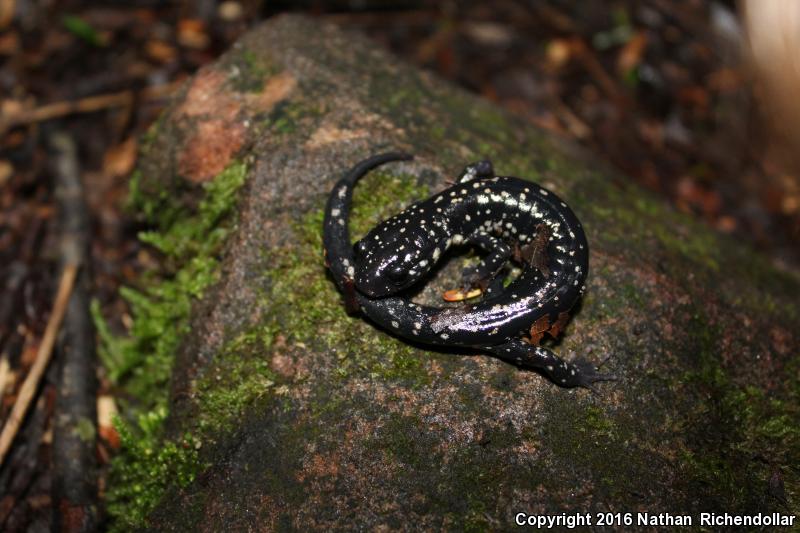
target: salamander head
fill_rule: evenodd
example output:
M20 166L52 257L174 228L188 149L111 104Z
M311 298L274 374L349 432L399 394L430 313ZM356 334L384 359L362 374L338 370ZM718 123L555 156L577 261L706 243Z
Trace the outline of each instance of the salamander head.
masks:
M359 291L371 297L382 297L397 293L413 285L427 273L436 261L443 247L439 245L444 239L444 232L438 227L411 222L402 213L379 224L354 246L355 268L355 285Z

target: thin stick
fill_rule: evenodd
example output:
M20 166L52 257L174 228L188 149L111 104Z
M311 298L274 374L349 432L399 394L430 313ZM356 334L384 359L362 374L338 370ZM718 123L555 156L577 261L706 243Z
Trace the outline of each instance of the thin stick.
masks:
M9 381L10 373L10 369L9 356L5 351L0 354L0 400L2 400L4 393Z
M61 328L59 360L60 372L53 415L53 437L50 460L52 515L52 531L91 532L98 530L96 460L97 400L95 335L90 312L90 268L84 268L78 274ZM49 143L54 155L56 174L56 198L59 205L61 233L61 257L64 264L90 265L89 253L91 238L91 229L79 164L77 142L68 134L56 131L49 134ZM92 436L75 428L92 429Z
M127 90L120 92L91 96L73 101L63 101L46 104L37 108L18 112L0 119L0 134L12 127L49 120L72 114L93 112L116 107L130 106L134 99L134 91ZM140 96L147 100L156 99L171 95L183 81L150 87L141 90Z
M6 455L17 433L31 401L50 360L56 337L63 319L76 277L78 269L77 265L72 264L66 266L62 274L52 313L49 319L33 365L30 370L20 390L14 405L0 435L0 467L3 463Z

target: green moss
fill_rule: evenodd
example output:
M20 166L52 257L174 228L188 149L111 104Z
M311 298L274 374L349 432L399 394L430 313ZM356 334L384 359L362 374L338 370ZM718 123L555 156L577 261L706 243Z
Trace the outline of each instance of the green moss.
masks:
M655 223L651 226L656 236L666 248L681 255L684 259L700 263L713 273L719 271L719 251L718 241L719 237L714 235L706 228L701 228L697 223L687 224L681 226L668 224L663 223ZM687 228L688 232L678 233L675 228Z
M257 93L262 91L265 83L268 78L276 74L280 71L270 60L266 54L262 53L257 54L251 50L244 48L238 53L234 54L231 60L232 65L229 78L234 89L239 92L246 92Z
M79 16L67 14L62 17L61 21L62 25L67 31L89 44L96 47L101 47L107 44L106 39L88 22Z
M694 339L696 359L681 381L686 384L686 395L699 395L688 407L687 448L682 453L684 476L688 483L701 487L718 501L720 505L730 509L756 509L760 504L746 488L759 485L766 486L769 470L762 468L742 469L739 465L757 458L768 458L773 465L791 465L800 462L800 389L797 384L789 386L780 398L776 390L769 396L760 388L736 384L719 362L718 331L700 315L694 315L687 325L687 338ZM792 498L800 493L800 475L787 469L784 476L787 494ZM704 420L704 427L696 427L693 420ZM706 428L710 426L715 430L710 434ZM794 375L790 368L786 375ZM796 367L799 363L789 363Z
M141 169L135 169L131 176L129 184L129 193L125 203L126 210L135 213L151 223L169 206L169 192L166 188L162 187L156 192L149 191L145 193L142 182L143 178ZM164 115L161 115L147 130L140 140L138 153L140 160L157 147L159 138L164 128ZM174 211L174 207L169 207L168 212Z
M110 531L128 531L141 527L145 522L147 515L161 499L166 491L174 487L184 487L193 481L200 465L198 455L200 443L188 434L175 441L162 441L161 430L166 414L166 408L160 408L137 415L135 432L128 422L118 419L114 422L121 439L121 452L114 460L110 476L107 497L107 509L113 520Z
M321 234L323 210L317 209L297 217L291 226L295 236L284 246L265 251L265 262L270 265L263 275L270 282L259 299L263 321L238 334L219 351L193 387L198 411L191 423L194 432L206 439L231 429L247 409L257 404L264 407L291 384L271 370L271 354L276 337L281 333L283 344L303 349L310 348L319 353L336 353L335 372L343 378L356 373L383 379L425 383L429 379L422 354L406 343L388 336L360 318L346 316L340 297L323 264ZM379 221L400 210L411 201L427 195L427 188L418 184L413 176L373 172L356 187L351 227L357 235L365 232ZM377 347L369 357L352 348L354 338L358 343ZM327 398L318 406L320 414L336 408L337 398Z
M261 299L270 323L261 326L286 333L288 342L309 344L322 353L329 352L338 353L338 373L343 377L353 372L365 373L386 379L428 379L420 352L406 343L388 336L360 318L350 318L344 312L340 295L328 276L321 257L322 245L321 234L323 211L319 209L303 216L292 225L296 236L292 244L270 251L267 258L271 265L265 274L272 282ZM354 235L362 235L379 221L399 211L411 201L427 195L427 188L418 184L413 176L398 176L374 171L355 189L351 226ZM351 348L353 339L359 339L359 345L378 346L368 352L375 355L365 360L366 355Z
M288 135L294 133L298 128L303 120L314 120L322 116L325 110L323 104L318 102L314 103L303 100L289 100L278 103L268 116L261 127L269 131L273 134L284 135ZM303 128L309 130L314 128Z
M168 228L162 228L158 231L141 232L138 237L144 242L152 245L169 258L181 261L187 258L208 257L217 248L227 235L229 228L219 224L220 220L229 213L234 203L236 193L243 184L246 177L246 164L237 162L230 165L211 181L204 184L204 195L196 214L181 217L171 223Z
M139 140L139 157L146 155L155 145L158 141L160 135L163 131L165 125L166 115L164 114L158 116L154 122L147 129ZM134 193L139 191L131 186L129 197L129 201L137 199ZM134 171L134 177L139 176L142 174L138 171Z
M139 237L163 253L165 268L161 271L148 273L139 289L123 288L120 292L130 305L133 322L128 337L114 337L102 318L95 302L92 309L101 342L99 353L110 379L125 390L133 400L125 409L125 420L137 420L135 428L122 421L118 423L123 445L120 453L112 463L111 483L108 493L110 514L119 528L140 523L167 487L174 483L181 485L199 465L194 450L186 451L185 442L162 441L161 424L166 415L167 392L173 360L181 338L188 332L191 305L217 278L218 255L231 226L230 218L238 190L245 181L247 170L243 163L235 162L204 187L206 193L195 211L184 210L168 224L166 217L160 219L160 231L143 232ZM132 194L136 194L138 180L134 180Z
M87 418L81 418L76 425L74 429L75 434L83 441L87 443L94 443L96 436L96 430L93 421Z
M436 427L416 416L389 412L383 416L381 427L364 447L379 456L373 460L384 465L394 465L395 477L393 484L399 491L407 490L423 501L426 509L431 509L442 516L446 529L470 531L484 531L491 528L488 517L496 514L498 508L502 509L514 488L529 488L539 486L548 476L537 468L520 467L518 454L513 450L532 437L528 431L517 431L511 424L495 428L485 427L480 442L469 444L454 442L448 428ZM482 410L475 411L466 406L463 411L480 417ZM447 472L445 479L440 475L444 464ZM513 478L514 482L509 486L507 480Z
M133 172L130 182L128 199L126 203L127 210L138 213L143 218L150 223L156 223L157 220L173 220L177 209L168 203L169 193L166 189L162 189L155 195L145 193L142 189L142 181L143 177L141 171L137 169Z
M211 366L196 385L196 394L199 402L202 406L201 416L196 419L194 428L203 435L218 434L230 429L241 417L245 410L255 402L273 396L276 386L280 381L270 367L270 358L265 356L272 344L275 332L268 327L261 327L240 335L215 356Z
M594 436L602 436L607 437L612 435L616 429L616 425L613 420L608 417L603 410L594 405L590 405L585 408L584 417L584 423L583 428Z
M607 406L594 405L586 398L574 398L568 403L559 398L542 403L546 419L541 431L541 439L547 443L548 454L544 458L552 475L545 481L545 485L560 487L582 482L584 472L589 472L598 484L597 489L601 494L610 495L626 490L646 493L654 457L650 450L637 448L638 432L643 430L640 420L633 419L622 413L609 414ZM563 394L563 391L553 391L554 394ZM629 460L635 454L637 461Z
M195 213L185 215L160 232L154 231L140 233L141 240L152 245L164 254L170 272L150 273L141 289L123 288L121 294L129 304L134 320L128 338L114 338L101 320L97 321L101 339L100 356L112 381L120 383L137 398L148 398L151 406L163 404L173 358L179 341L186 332L192 301L200 296L205 288L216 280L217 254L230 228L220 222L230 211L234 203L236 191L245 182L246 166L236 162L205 186L205 196ZM95 307L95 319L100 317Z
M381 429L379 436L376 440L375 445L378 449L383 451L402 464L404 468L409 468L415 471L424 471L430 467L430 463L441 460L441 453L432 453L438 442L434 435L426 428L426 424L416 416L391 416Z

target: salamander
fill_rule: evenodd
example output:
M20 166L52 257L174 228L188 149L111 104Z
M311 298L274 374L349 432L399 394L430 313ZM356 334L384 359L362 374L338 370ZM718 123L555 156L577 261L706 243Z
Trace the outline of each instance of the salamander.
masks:
M468 165L453 185L423 201L417 202L373 228L352 246L348 226L353 190L359 178L384 163L411 159L410 155L394 152L375 155L355 165L335 185L327 201L323 226L323 243L326 263L351 312L359 312L397 336L426 344L480 349L520 368L537 371L559 386L593 388L593 383L616 379L610 375L599 373L595 366L581 357L569 363L538 343L545 333L558 337L569 317L569 311L584 292L589 263L589 249L582 226L570 208L553 193L533 183L513 177L495 175L490 161L481 161ZM480 286L484 295L476 302L466 301L455 307L437 307L418 304L403 294L419 284L452 246L471 245L487 253L478 265L466 271L461 284L465 291ZM499 272L511 261L521 264L521 273L505 287Z

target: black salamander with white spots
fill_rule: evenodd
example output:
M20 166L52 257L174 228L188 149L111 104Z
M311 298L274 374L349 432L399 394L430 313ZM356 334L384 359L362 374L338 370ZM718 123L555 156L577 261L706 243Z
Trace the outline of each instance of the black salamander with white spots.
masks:
M566 362L547 349L536 345L545 333L558 337L568 317L568 312L583 293L588 267L588 246L580 223L570 208L553 193L519 178L495 176L490 162L482 161L468 166L453 186L376 225L365 237L351 247L348 224L353 189L357 181L370 170L386 162L412 159L408 154L386 152L360 162L335 185L325 211L323 242L328 266L350 312L360 312L398 336L428 344L478 348L519 367L536 371L562 387L592 387L592 383L615 378L597 372L596 367L583 359ZM420 305L403 296L403 291L420 282L451 246L470 245L483 249L487 255L477 266L465 273L462 289L481 287L485 292L477 303L463 303L457 307L436 307ZM496 275L511 260L522 265L521 273L505 288L501 276Z

